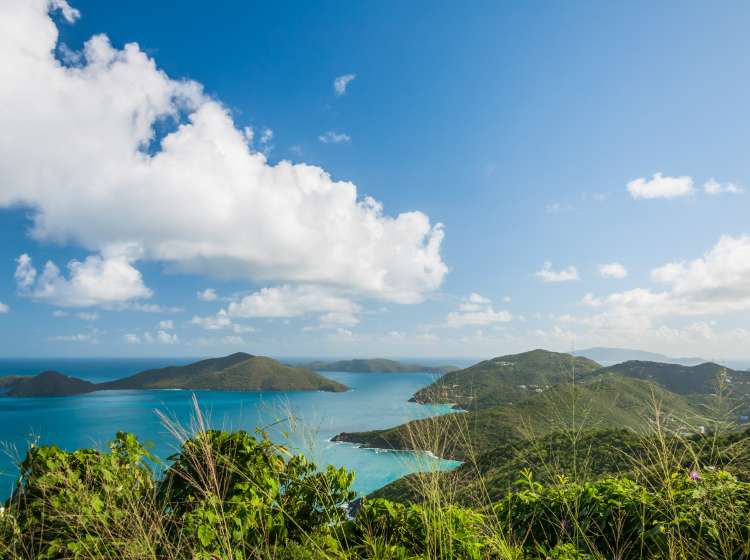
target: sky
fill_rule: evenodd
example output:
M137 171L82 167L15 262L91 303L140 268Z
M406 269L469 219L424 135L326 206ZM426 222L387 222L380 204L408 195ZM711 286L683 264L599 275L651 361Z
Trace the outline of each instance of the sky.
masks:
M205 356L239 351L276 356L490 357L540 347L560 351L606 345L717 359L750 358L750 175L746 164L750 36L746 33L750 6L740 2L481 2L440 4L421 2L224 2L209 11L199 2L6 0L0 10L0 356Z

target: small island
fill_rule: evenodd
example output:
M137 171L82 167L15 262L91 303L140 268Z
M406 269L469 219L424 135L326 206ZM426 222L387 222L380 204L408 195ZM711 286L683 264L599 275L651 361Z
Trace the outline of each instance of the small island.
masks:
M0 386L8 389L5 395L12 397L35 397L66 396L89 393L96 390L96 385L87 381L77 378L68 376L56 371L46 371L34 376L7 376L0 379Z
M230 391L319 391L342 392L347 391L348 387L304 368L290 367L270 358L239 352L224 357L204 360L183 366L174 366L144 371L129 377L97 384L51 371L41 373L33 377L15 376L0 377L0 387L7 389L4 396L19 397L66 396L104 390L128 390L173 389Z
M380 358L373 359L357 359L333 361L334 362L317 361L311 362L303 365L309 369L317 371L330 371L360 373L416 373L421 372L443 374L460 369L455 366L448 365L442 366L429 366L417 364L407 364L393 360Z

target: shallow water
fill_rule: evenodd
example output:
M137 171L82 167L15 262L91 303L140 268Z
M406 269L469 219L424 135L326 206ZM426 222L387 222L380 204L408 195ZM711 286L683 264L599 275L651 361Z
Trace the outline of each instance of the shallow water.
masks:
M233 392L199 391L194 392L212 427L253 431L257 428L266 428L274 440L288 444L293 449L306 452L319 463L346 467L356 472L354 489L361 494L366 494L410 472L427 468L453 469L458 463L407 452L385 452L329 442L331 437L343 431L352 432L390 427L410 420L449 412L449 407L441 405L418 405L406 401L415 391L433 381L436 376L426 373L371 373L363 374L328 372L325 375L350 387L351 391L344 393L310 392ZM192 391L151 390L147 391L104 391L80 396L48 398L16 398L0 397L0 440L11 455L22 456L29 442L54 443L64 448L101 447L118 431L129 431L154 444L153 450L158 457L165 458L175 451L176 441L168 432L157 415L157 409L187 426L193 414ZM7 497L18 472L11 457L4 453L0 458L0 497ZM116 374L87 373L77 367L75 373L85 378L100 380L131 373L121 364ZM289 424L290 410L298 422ZM7 369L0 363L0 371ZM12 371L22 373L18 367Z

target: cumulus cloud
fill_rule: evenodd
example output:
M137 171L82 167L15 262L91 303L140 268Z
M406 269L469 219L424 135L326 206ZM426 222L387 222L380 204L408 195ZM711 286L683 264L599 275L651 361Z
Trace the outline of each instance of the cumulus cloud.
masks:
M191 324L199 326L207 330L214 330L231 329L236 333L247 333L256 331L255 327L249 325L241 324L234 322L225 309L220 309L215 315L203 316L194 316L191 321Z
M625 266L619 263L615 262L614 263L610 263L599 265L599 272L603 278L622 279L628 276L628 272Z
M149 332L145 332L143 336L143 340L147 343L152 344L156 343L159 344L165 344L170 345L179 343L179 338L177 334L169 333L163 330L159 330L154 336Z
M174 329L174 322L171 320L163 320L159 322L159 328L163 330L170 330Z
M745 190L737 184L731 182L724 184L722 184L712 178L704 183L703 188L705 193L711 195L716 195L725 193L734 194L742 194Z
M319 136L319 141L326 144L331 143L343 143L351 141L351 137L345 133L341 133L333 131L329 131Z
M27 254L23 254L16 259L17 264L14 276L18 289L24 291L30 289L33 285L36 279L37 273L36 269L32 265L31 259Z
M221 309L216 315L210 316L194 316L191 321L192 324L197 325L205 329L212 330L217 330L230 327L232 326L232 320L228 315L226 310Z
M140 272L132 266L125 256L102 257L97 255L88 256L84 261L72 260L67 265L68 272L67 278L51 260L46 263L41 274L37 273L29 256L23 253L17 260L17 266L15 274L19 294L33 299L64 307L86 307L118 303L135 299L151 297L152 293L144 284Z
M247 135L220 103L204 95L198 83L170 78L135 42L116 49L105 35L95 35L84 44L80 63L68 66L54 56L59 32L48 13L48 0L10 0L0 3L0 85L0 129L0 207L21 206L30 209L33 239L73 244L92 252L92 264L101 269L124 244L133 247L129 259L115 261L132 281L128 286L137 289L117 296L148 297L135 267L143 261L158 261L174 271L228 276L270 283L316 284L341 288L356 294L404 303L417 303L441 285L448 270L441 256L442 224L432 224L425 214L415 211L389 216L375 199L359 197L355 184L334 180L320 167L283 161L271 166L262 152L254 151ZM72 291L62 284L54 297L38 290L34 279L23 275L19 283L44 300L95 304L109 298ZM52 3L71 21L76 15L63 0Z
M211 301L215 301L218 297L217 293L216 293L215 289L211 288L206 288L205 290L197 292L197 296L200 300L209 302Z
M597 333L616 333L631 335L647 332L658 333L660 337L694 336L699 330L705 334L707 330L696 323L689 329L676 329L667 325L666 321L701 316L717 316L750 310L750 236L731 236L725 235L708 251L702 256L693 260L669 262L652 270L651 276L654 281L665 286L660 290L640 287L599 297L587 293L582 303L599 311L589 316L564 316L558 320L584 326Z
M627 183L627 189L633 199L675 198L690 195L694 193L693 179L688 176L671 177L662 175L662 173L655 173L650 180L642 177L631 181Z
M448 328L459 328L471 325L479 326L512 321L513 317L511 313L505 310L495 311L491 300L477 293L471 293L461 301L458 311L450 312L447 316L444 326Z
M304 285L298 286L285 285L277 287L267 287L244 297L240 301L231 303L228 308L228 315L232 317L240 317L247 318L256 317L277 318L297 317L309 313L326 313L353 314L359 312L359 306L349 299L335 294L330 290L312 285Z
M348 84L356 78L356 74L352 73L336 77L333 83L334 92L336 96L341 96L345 94L347 90Z
M550 261L546 261L543 266L543 268L535 273L536 276L546 283L555 283L579 280L579 276L576 267L572 265L558 271L552 270L552 264Z
M6 304L2 302L0 302L0 314L6 314L10 311L10 307Z
M123 337L126 343L131 344L139 344L141 341L140 337L136 334L130 333L123 335Z

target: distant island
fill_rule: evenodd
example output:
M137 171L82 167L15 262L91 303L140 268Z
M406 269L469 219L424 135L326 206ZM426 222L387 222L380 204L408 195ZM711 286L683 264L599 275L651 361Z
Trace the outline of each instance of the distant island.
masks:
M609 347L594 347L572 352L572 355L577 356L585 357L603 364L607 365L635 360L644 361L668 363L690 366L698 365L708 360L698 357L670 357L663 354L634 349Z
M0 378L0 387L9 388L4 395L14 397L32 397L65 396L88 393L97 390L95 384L78 378L68 376L55 371L46 371L34 376L8 376Z
M270 358L239 352L224 357L204 360L183 366L174 366L144 371L132 376L108 382L95 384L87 381L52 371L43 372L35 376L10 376L0 377L0 387L7 390L2 394L12 397L33 397L66 396L104 390L180 389L234 391L320 391L341 392L349 390L346 386L303 368L288 366Z
M430 366L415 364L408 364L388 359L377 358L373 359L359 359L343 360L330 362L320 361L315 361L303 365L310 370L323 371L330 371L360 373L411 373L422 372L443 374L452 371L458 370L460 368L451 365L437 366Z

